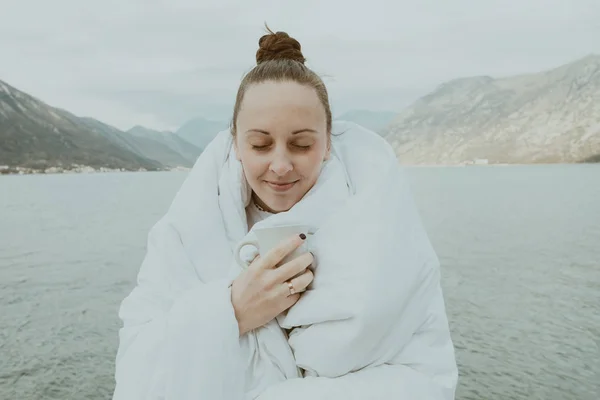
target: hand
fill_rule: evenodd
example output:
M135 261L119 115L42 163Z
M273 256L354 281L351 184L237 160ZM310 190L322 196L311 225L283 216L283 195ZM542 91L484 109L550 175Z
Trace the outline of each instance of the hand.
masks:
M278 265L286 256L302 245L305 239L295 235L295 236L285 240L266 254L264 258L256 257L248 268L234 280L231 289L231 299L240 330L240 336L267 323L297 302L301 294L313 280L313 272L307 268L313 261L313 254L305 253L286 263L279 266ZM292 283L296 293L291 295L287 280Z

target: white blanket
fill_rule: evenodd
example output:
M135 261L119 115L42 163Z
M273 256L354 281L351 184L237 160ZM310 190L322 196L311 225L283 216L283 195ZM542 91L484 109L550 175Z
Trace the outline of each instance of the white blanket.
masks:
M122 304L120 313L123 323L116 363L116 387L113 399L219 400L327 398L364 399L453 399L457 382L457 371L440 284L439 263L422 225L406 180L390 146L380 137L352 123L335 122L331 159L325 163L318 181L310 192L288 212L276 214L258 223L255 227L292 223L311 225L310 249L315 256L313 285L290 310L261 328L240 337L231 304L229 284L242 270L233 260L232 251L248 234L244 207L249 202L249 192L228 131L221 132L199 158L165 216L150 230L146 255L138 276L138 284ZM291 329L289 338L282 328Z

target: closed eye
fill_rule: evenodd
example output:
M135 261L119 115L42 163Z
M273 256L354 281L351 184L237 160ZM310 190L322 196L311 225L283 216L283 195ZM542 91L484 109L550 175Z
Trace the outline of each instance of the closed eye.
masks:
M312 146L310 145L300 145L294 144L293 146L299 149L307 150L308 149Z

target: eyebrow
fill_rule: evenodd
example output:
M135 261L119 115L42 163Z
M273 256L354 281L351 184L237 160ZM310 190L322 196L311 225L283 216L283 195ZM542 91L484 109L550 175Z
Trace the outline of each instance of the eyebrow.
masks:
M296 130L292 132L291 131L292 135L294 135L305 132L314 133L318 133L316 130L308 128L304 128L302 129ZM267 131L259 129L250 129L245 132L247 133L254 132L261 133L266 135L270 135L271 134Z

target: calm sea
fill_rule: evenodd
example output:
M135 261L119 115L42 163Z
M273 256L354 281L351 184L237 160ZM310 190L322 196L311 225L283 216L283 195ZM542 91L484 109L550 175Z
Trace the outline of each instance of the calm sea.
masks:
M595 400L600 399L600 165L572 165L568 166L540 166L425 168L408 168L415 197L443 266L443 283L461 377L456 399L575 399ZM166 210L187 173L128 173L0 177L0 399L110 399L113 388L113 372L119 322L116 314L120 301L130 291L144 253L147 231Z

